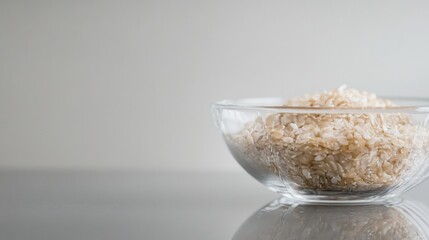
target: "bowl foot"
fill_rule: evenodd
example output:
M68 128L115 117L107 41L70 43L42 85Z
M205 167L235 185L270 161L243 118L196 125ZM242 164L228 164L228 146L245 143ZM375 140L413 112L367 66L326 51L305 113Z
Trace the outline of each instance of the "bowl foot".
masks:
M282 194L282 196L279 200L280 203L292 205L290 204L296 204L303 205L301 204L322 205L358 205L381 204L385 204L389 205L396 204L402 201L401 197L391 196L382 196L384 197L376 196L365 197L347 196L337 196L315 195L305 195L293 196L289 194Z

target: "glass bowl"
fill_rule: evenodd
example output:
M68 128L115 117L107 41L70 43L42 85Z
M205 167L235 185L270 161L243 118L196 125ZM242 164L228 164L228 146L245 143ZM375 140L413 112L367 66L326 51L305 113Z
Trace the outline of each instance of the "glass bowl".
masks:
M211 105L215 124L220 130L231 153L241 166L252 176L271 190L296 201L334 203L356 203L382 201L398 195L424 181L428 177L429 129L429 99L389 98L398 106L385 108L343 108L297 107L282 106L286 99L278 98L263 98L219 101Z

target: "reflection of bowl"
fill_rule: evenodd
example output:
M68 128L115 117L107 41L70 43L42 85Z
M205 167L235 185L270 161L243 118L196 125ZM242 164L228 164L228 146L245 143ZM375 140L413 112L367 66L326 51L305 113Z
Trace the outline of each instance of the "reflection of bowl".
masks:
M423 181L427 176L429 145L429 106L429 100L392 98L398 107L374 108L339 108L293 107L282 106L284 99L269 99L248 99L233 101L222 101L212 105L212 110L216 125L220 128L227 144L234 157L247 172L270 189L287 197L302 201L325 202L365 202L382 200L400 194Z
M407 201L396 204L344 205L289 205L274 201L256 212L244 222L234 235L233 240L253 240L266 239L279 240L290 239L311 240L315 239L328 240L336 239L341 240L356 239L393 240L397 239L406 240L429 239L429 223L427 219L429 212L426 207L418 203Z

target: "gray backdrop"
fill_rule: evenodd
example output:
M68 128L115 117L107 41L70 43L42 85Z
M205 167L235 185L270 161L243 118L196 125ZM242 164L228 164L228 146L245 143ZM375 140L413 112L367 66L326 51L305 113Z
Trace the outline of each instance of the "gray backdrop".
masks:
M210 102L226 98L277 96L291 97L303 93L338 87L343 84L385 95L426 96L429 89L429 1L364 0L356 1L279 1L206 1L174 0L134 1L92 0L88 1L58 0L47 1L0 0L0 168L94 168L98 169L125 168L153 170L239 170L238 166L232 159L212 123L208 107Z

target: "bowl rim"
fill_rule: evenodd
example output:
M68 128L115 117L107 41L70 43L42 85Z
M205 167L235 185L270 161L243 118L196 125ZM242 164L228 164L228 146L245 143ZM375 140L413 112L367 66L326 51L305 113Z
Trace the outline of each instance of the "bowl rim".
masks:
M422 114L429 113L429 98L421 97L413 97L383 96L382 98L390 100L394 102L403 101L410 101L423 103L420 105L407 105L387 107L310 107L306 107L263 104L244 104L239 102L258 101L286 102L287 98L275 97L249 98L229 99L218 101L211 104L211 109L225 109L245 111L265 111L270 112L293 113L370 113L403 113Z

